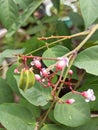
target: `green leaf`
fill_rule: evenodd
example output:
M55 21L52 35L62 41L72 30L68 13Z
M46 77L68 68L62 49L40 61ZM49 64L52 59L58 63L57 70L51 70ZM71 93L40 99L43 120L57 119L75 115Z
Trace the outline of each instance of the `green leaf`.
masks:
M83 27L84 23L83 18L82 18L80 14L79 16L79 14L74 12L70 12L69 15L70 18L73 24L74 25L78 27Z
M41 25L34 26L34 27L29 29L27 32L30 36L31 35L39 32L43 30L45 30L46 27L44 25L40 24Z
M66 22L64 21L58 20L60 21L57 21L56 28L55 32L56 30L56 35L60 35L63 36L61 35L68 36L71 34L70 31L70 30L66 24ZM61 42L63 46L68 47L66 48L72 49L72 44L71 40L67 39Z
M18 5L20 9L24 9L30 4L34 1L32 0L15 0L16 4Z
M14 65L12 65L8 70L6 76L6 80L8 84L11 88L13 91L14 92L19 95L20 95L20 93L18 89L17 83L14 77L14 71L17 67L19 65L16 64Z
M81 69L85 69L86 71L87 72L91 74L96 75L98 76L98 45L91 47L87 49L86 49L79 53L74 63L75 66Z
M27 7L24 11L22 15L18 16L20 17L18 18L16 23L12 24L11 28L8 30L7 38L8 37L12 36L22 25L23 25L31 15L38 7L43 1L44 0L39 0L41 1L37 0L35 1L34 1L29 5Z
M35 121L34 120L32 117L32 114L24 107L20 105L16 104L4 104L0 105L0 121L3 126L8 130L33 130L34 128Z
M24 43L22 44L24 48L25 46L25 54L30 53L31 55L30 51L31 52L35 55L40 55L38 56L42 55L42 54L44 50L44 49L39 50L41 51L34 51L37 49L44 46L45 44L41 41L37 40L37 37L32 37L32 38L28 40ZM34 54L34 52L35 52L35 53Z
M98 84L98 76L97 76L90 74L86 73L88 74L85 74L85 78L84 83L85 87L87 85L95 84Z
M32 88L28 89L25 91L23 91L18 87L19 90L22 95L27 101L36 106L42 106L46 105L49 101L50 99L51 101L51 88L44 88L39 82L35 82L34 86ZM14 76L17 82L18 86L19 86L19 76L16 75Z
M51 48L49 48L43 53L42 57L49 58L57 58L62 56L69 52L69 49L61 45L58 45ZM48 68L50 65L57 63L56 62L55 60L43 60L43 61Z
M69 126L67 130L97 130L98 128L98 118L92 118L89 122L84 125L80 126L81 127L69 128ZM64 130L65 130L65 129L64 128Z
M0 78L0 105L2 103L9 102L13 102L14 100L13 92L12 91L4 79Z
M55 124L45 124L44 127L43 126L41 130L66 130L68 129L64 129L60 126Z
M32 115L35 119L39 117L41 112L41 111L40 107L35 106L32 104L31 104L26 100L21 98L19 101L19 104L25 107L30 111Z
M0 0L0 19L5 28L9 29L12 25L13 23L17 21L18 15L18 8L15 2L13 1L15 0Z
M4 50L0 55L0 64L2 64L2 62L4 59L5 58L10 58L15 57L16 54L21 54L26 50L24 49L15 49L17 50L12 49L14 50L8 49Z
M22 97L23 95L25 99L26 99L32 104L36 106L42 106L46 105L49 101L49 99L50 101L52 97L51 96L51 89L49 88L44 88L44 87L39 84L41 83L37 83L34 85L35 86L31 88L24 92L21 90L20 91L21 95L22 93Z
M65 103L65 104L56 103L56 105L54 109L54 114L55 120L56 120L60 123L64 125L72 127L76 127L82 125L87 122L90 118L90 112L88 103L86 103L83 97L77 94L67 93L69 94L67 94L61 98L61 100L65 101L72 98L73 99L75 99L75 102L73 104L69 104Z
M80 2L80 8L82 13L86 28L88 27L95 22L95 21L98 17L98 2L95 0L79 0Z

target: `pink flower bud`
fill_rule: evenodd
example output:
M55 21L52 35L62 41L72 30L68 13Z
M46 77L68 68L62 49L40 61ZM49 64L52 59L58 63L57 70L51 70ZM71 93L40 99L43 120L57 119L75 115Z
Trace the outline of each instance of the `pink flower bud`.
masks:
M82 96L85 97L85 101L87 102L91 101L95 101L96 98L92 89L88 89L88 90L81 93Z
M48 71L44 68L43 68L40 73L41 73L42 76L47 77L48 77L49 72L46 72Z
M40 60L36 59L34 59L31 63L31 65L35 65L37 68L41 69L42 66Z
M40 75L36 74L35 75L35 79L38 81L42 80L41 79Z
M58 58L59 60L56 65L56 69L58 70L62 70L64 67L68 66L69 59L67 57L65 58Z
M17 67L14 71L14 73L19 74L19 71Z
M75 101L75 99L69 99L65 101L67 104L73 104Z
M69 70L69 72L68 72L71 77L73 74L73 70Z

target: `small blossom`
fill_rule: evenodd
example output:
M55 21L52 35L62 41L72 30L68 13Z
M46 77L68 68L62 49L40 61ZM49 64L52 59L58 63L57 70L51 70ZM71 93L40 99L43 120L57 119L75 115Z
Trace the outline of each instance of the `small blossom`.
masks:
M67 104L73 104L75 101L75 99L69 99L65 101Z
M40 72L42 76L47 77L48 77L49 72L46 72L48 71L44 68L42 68L41 72Z
M61 70L65 67L68 66L69 60L66 56L66 58L61 58L63 57L57 59L60 61L57 62L56 67L57 70Z
M40 75L36 74L35 75L35 79L38 81L42 80L41 79Z
M69 70L68 74L71 75L73 75L73 70Z
M95 101L96 97L95 97L93 89L88 89L88 90L81 93L82 96L85 97L85 101L87 102L91 101Z
M19 71L17 67L14 71L14 73L19 74Z
M41 69L41 65L42 67L40 60L36 59L34 59L31 63L31 65L35 65L37 68Z

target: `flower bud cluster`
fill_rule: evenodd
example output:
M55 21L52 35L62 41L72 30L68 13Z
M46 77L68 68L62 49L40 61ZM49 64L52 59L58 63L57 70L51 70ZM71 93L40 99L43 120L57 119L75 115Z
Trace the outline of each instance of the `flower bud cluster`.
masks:
M59 78L54 85L52 82L52 78L60 71L62 71L66 68L64 67L68 67L69 63L69 58L65 57L59 57L58 59L57 57L57 62L54 67L56 68L53 70L56 70L52 73L49 72L49 70L48 72L46 68L43 68L42 64L40 60L41 59L36 58L35 57L31 63L31 66L35 66L39 71L39 74L35 74L35 80L41 83L43 87L44 86L45 88L50 87L52 87L54 91L52 91L52 95L56 96L55 95L55 94L54 90L55 92L57 88L55 86L56 83L58 84L62 83L68 86L70 90L71 91L75 93L77 93L84 97L86 102L93 101L95 101L96 97L95 98L94 91L91 89L86 90L88 91L80 92L74 91L73 88L71 81L73 73L74 73L73 70L70 69L68 73L69 77L67 82L64 81L60 79L59 81ZM72 99L68 99L63 103L72 104L75 102L75 99L71 98ZM14 71L14 73L20 74L18 73L20 73L18 68L17 67Z

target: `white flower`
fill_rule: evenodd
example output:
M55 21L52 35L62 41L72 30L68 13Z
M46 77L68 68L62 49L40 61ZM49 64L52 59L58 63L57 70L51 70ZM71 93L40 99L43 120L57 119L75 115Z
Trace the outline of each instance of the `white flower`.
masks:
M95 101L96 97L95 97L93 89L88 89L88 90L81 93L81 95L85 97L85 101L87 102L91 101Z

